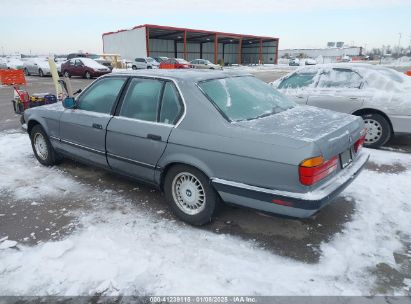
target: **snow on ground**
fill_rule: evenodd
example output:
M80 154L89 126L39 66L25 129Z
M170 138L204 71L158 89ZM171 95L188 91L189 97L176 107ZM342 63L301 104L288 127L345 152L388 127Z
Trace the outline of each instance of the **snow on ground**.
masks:
M391 152L370 150L372 161L379 165L388 165L399 162L408 169L404 172L391 174L365 170L343 194L356 200L356 210L351 221L347 223L343 231L321 246L322 256L319 264L307 264L270 253L251 242L227 235L220 235L194 228L153 214L116 194L116 199L102 202L98 207L78 215L82 225L72 234L59 241L42 243L32 247L17 244L14 248L6 238L0 242L8 241L0 252L0 295L92 295L96 293L107 295L129 294L138 295L200 295L205 294L240 295L368 295L372 293L375 278L371 271L381 261L394 267L393 252L402 248L402 240L410 241L411 221L411 207L408 194L411 177L411 155ZM25 134L0 133L0 193L6 191L22 202L31 195L51 199L64 193L104 198L104 193L95 187L78 184L71 175L56 168L40 167L32 155L29 139ZM35 181L46 175L48 182L47 186L34 187ZM405 290L400 288L395 294L405 294Z

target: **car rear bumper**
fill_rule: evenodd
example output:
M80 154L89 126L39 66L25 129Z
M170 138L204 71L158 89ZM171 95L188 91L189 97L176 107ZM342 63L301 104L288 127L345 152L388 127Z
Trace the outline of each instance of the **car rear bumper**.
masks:
M358 156L356 160L346 168L318 188L310 192L304 193L299 193L276 190L252 186L241 183L233 182L216 178L212 178L212 183L222 199L226 202L264 211L293 217L302 218L310 217L328 204L346 188L358 175L368 161L369 155L363 151Z

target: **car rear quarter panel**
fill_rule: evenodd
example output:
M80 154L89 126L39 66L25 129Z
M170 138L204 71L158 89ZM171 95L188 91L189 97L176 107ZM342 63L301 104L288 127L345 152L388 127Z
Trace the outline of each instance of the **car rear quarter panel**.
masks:
M312 147L306 146L301 149L296 150L288 147L284 147L266 144L239 138L231 138L178 129L174 129L170 135L169 142L163 155L158 165L163 168L173 163L184 163L195 167L201 170L210 178L218 178L261 187L291 191L304 191L306 188L299 183L298 169L298 165L303 159L297 155L309 155L314 153ZM284 156L289 156L287 161Z

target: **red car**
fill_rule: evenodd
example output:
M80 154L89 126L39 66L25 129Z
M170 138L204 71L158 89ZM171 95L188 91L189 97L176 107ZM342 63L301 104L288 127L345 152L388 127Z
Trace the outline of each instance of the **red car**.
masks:
M409 76L411 76L411 70L410 70L405 73L405 74Z
M94 77L98 77L111 72L111 70L103 65L90 58L74 58L67 61L62 64L61 69L62 74L66 77L77 76L86 77L84 78L90 79Z
M185 69L192 68L191 64L187 61L181 58L170 58L166 60L165 60L160 63L160 69Z

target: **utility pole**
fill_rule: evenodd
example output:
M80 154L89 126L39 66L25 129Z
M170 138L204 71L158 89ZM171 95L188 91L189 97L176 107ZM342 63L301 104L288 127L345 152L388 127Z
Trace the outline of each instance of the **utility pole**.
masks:
M398 33L399 37L398 46L398 58L400 55L400 45L401 41L402 33Z
M407 36L410 38L409 47L409 51L411 55L411 35Z

